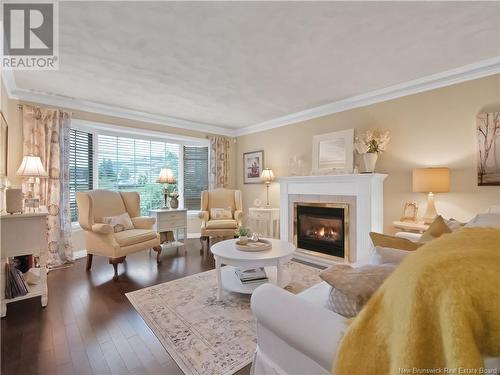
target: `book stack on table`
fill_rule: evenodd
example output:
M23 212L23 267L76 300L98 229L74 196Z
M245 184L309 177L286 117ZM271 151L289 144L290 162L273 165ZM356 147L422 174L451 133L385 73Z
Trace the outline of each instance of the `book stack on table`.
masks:
M236 275L239 279L241 283L245 285L252 284L263 283L269 281L267 276L264 267L259 268L254 268L245 270L238 268L235 271Z

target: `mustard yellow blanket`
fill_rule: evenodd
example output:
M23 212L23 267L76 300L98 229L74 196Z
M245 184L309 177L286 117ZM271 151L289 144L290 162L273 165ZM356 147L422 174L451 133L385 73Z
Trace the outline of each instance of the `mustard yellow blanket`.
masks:
M334 375L373 375L415 373L433 373L423 369L438 369L436 373L446 373L444 369L477 369L478 373L484 367L482 356L500 357L500 229L466 228L457 232L445 235L425 245L406 258L369 301L365 307L350 325L341 341L333 371Z

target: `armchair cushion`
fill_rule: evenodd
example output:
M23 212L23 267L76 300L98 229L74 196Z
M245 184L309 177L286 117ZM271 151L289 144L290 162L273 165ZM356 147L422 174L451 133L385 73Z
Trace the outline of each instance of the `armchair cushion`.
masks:
M113 228L111 225L102 223L97 223L92 225L92 232L96 232L102 234L108 234L113 233Z
M103 223L108 224L113 228L114 232L120 232L126 230L134 229L134 226L130 217L128 213L126 211L125 213L115 216L103 217L102 220Z
M228 219L224 220L210 220L206 222L206 229L233 229L231 228L237 229L238 225L237 221L232 219Z
M152 217L142 216L137 216L139 217L135 217L131 218L133 225L135 229L152 229L152 228L156 221L156 218Z
M233 219L232 209L230 207L224 208L217 208L213 207L215 208L210 208L210 216L211 220L218 220Z
M116 233L114 235L116 241L121 247L133 245L139 243L144 242L155 239L157 237L157 233L151 230L145 229L130 229L132 230L127 230Z

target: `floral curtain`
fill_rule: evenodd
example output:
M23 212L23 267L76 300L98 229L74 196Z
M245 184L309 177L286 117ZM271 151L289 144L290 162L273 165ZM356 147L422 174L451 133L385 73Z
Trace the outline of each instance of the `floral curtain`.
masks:
M224 188L228 186L229 165L230 139L223 137L210 137L210 176L209 181L210 189L220 188Z
M53 268L73 261L73 252L71 242L71 226L69 204L69 132L71 120L71 114L63 111L27 105L23 105L23 154L39 156L48 174L48 178L41 179L35 190L35 196L39 196L41 205L46 206L49 214L47 219L48 255L47 266Z

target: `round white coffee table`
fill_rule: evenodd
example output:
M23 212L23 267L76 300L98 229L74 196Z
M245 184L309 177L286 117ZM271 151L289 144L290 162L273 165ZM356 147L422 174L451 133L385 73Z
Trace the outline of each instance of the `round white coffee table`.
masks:
M294 245L286 241L274 239L265 239L272 243L272 249L258 252L248 252L237 250L235 246L236 239L230 239L215 244L210 248L215 258L218 290L217 295L218 300L222 300L223 289L234 292L250 294L261 284L242 284L235 272L235 268L242 268L246 269L264 267L269 281L283 288L290 283L291 277L287 271L282 269L282 265L291 260L296 249ZM222 267L223 264L227 266Z

